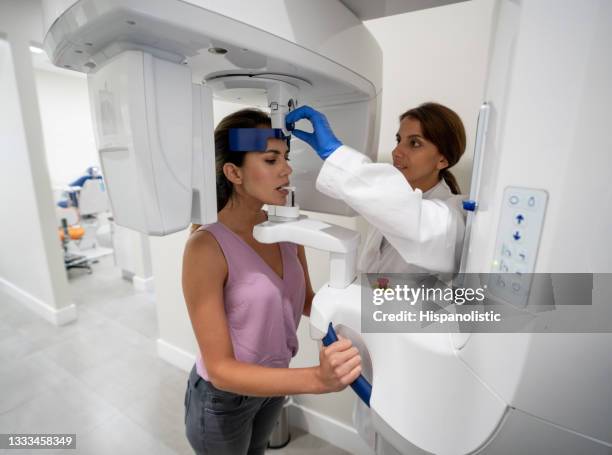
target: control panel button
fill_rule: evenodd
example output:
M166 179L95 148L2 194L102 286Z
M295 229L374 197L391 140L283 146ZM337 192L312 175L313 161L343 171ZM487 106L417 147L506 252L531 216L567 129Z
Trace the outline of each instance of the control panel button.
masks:
M503 244L502 247L502 256L509 258L512 257L512 250L505 244Z
M517 212L514 216L514 224L517 226L521 226L519 227L525 226L526 222L526 217L523 213L519 212Z

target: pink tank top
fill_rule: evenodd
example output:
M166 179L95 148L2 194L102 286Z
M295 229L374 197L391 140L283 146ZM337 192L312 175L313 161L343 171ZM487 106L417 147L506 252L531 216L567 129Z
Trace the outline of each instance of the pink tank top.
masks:
M305 285L304 272L297 255L297 244L285 242L279 243L283 267L283 276L282 280L271 268L244 240L220 222L199 228L211 232L220 246L227 262L228 275L224 289L224 304L235 357L238 361L270 367L286 368L298 349L297 329L303 309L305 297ZM208 377L201 355L197 355L196 368L199 375L208 381Z

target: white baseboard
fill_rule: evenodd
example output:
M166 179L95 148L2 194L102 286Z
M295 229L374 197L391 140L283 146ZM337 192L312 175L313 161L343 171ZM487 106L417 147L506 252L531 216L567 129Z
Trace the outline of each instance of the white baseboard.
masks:
M346 451L354 455L374 455L373 450L367 446L355 429L352 427L309 408L300 405L292 401L289 407L289 422L290 426L297 427Z
M182 370L189 372L192 368L195 362L195 357L194 355L175 346L159 338L157 341L157 351L160 358Z
M75 304L70 304L61 308L55 308L6 280L0 277L0 292L10 296L23 304L32 311L54 325L60 326L71 322L77 319L77 310Z
M132 283L135 289L142 291L154 291L154 277L145 278L138 276L134 275L132 278Z

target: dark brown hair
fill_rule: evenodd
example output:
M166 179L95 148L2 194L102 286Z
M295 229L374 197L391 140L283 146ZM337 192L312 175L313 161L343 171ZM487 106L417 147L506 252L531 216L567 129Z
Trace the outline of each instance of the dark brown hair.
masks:
M405 118L409 117L419 121L424 137L435 145L448 162L448 167L440 171L440 177L444 179L453 194L460 194L460 188L454 176L449 169L457 163L465 150L466 144L466 136L464 126L459 116L452 110L447 107L437 103L431 102L427 102L405 112L399 118L400 122Z
M216 183L217 212L221 211L231 199L234 194L234 188L232 182L228 180L223 171L224 164L231 163L239 167L242 166L247 152L235 152L229 150L229 129L234 128L242 128L271 127L271 120L268 114L257 109L243 109L227 116L221 120L215 129L214 136L215 141ZM194 223L191 227L191 232L193 232L201 226Z

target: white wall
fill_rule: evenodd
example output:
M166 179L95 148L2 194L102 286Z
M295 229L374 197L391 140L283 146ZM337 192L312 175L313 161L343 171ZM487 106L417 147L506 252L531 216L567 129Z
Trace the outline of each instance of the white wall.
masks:
M178 367L188 371L193 365L198 349L183 296L181 284L182 260L184 247L188 237L188 230L161 237L149 237L152 267L153 271L156 307L158 320L159 336L157 343L160 357Z
M0 212L0 301L10 297L19 301L50 321L59 324L73 320L76 316L76 308L71 302L55 220L55 213L44 150L29 43L33 41L40 43L42 39L42 24L39 1L25 0L17 2L0 2L0 37L6 38L0 42L0 98L2 102L0 113L0 192L2 199Z
M398 126L398 118L401 113L426 101L433 101L441 103L456 111L464 122L468 139L465 155L453 169L463 191L467 195L469 188L473 149L478 109L483 99L493 11L495 0L472 0L466 2L383 18L366 21L365 24L383 48L383 91L379 161L391 161L391 152L395 146L395 136Z
M64 186L68 183L83 175L86 168L93 165L99 165L99 160L96 148L93 130L86 77L80 73L65 70L64 74L37 69L35 75L48 167L52 185Z

